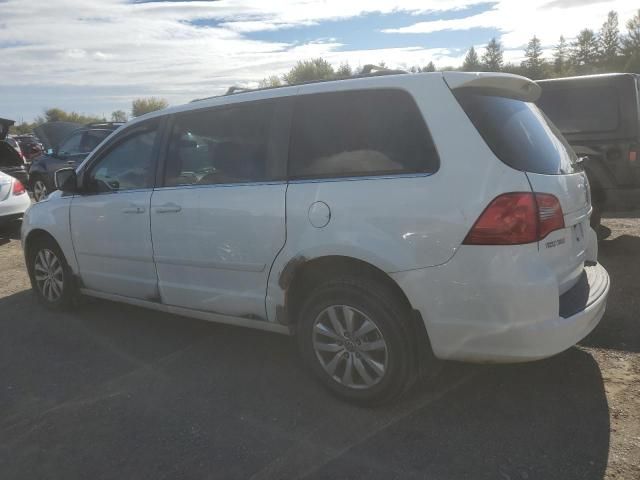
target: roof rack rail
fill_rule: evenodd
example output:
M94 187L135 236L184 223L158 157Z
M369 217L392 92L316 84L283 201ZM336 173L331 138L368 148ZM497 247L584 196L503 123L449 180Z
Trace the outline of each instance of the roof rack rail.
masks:
M382 75L399 74L404 74L408 73L407 71L398 69L390 69L386 67L373 64L367 64L362 67L361 74L354 76L357 77Z
M90 127L109 126L124 125L125 122L110 122L106 121L104 122L94 122L83 125L86 127Z
M247 87L236 86L232 86L230 87L229 87L224 95L229 95L233 94L237 92L244 92L253 90Z
M192 100L191 103L207 100L218 97L236 94L275 89L294 86L304 85L327 82L371 77L387 75L408 74L408 71L397 69L390 69L376 65L368 64L362 68L361 73L349 76L321 79L282 85L254 88L234 86L229 87L223 95L216 95Z

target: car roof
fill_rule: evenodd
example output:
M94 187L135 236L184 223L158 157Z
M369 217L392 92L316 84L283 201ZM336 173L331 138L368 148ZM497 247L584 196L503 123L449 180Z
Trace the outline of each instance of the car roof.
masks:
M525 86L532 90L533 96L539 89L533 81L521 76L503 73L483 72L428 72L411 74L399 71L392 71L383 75L371 75L357 76L340 79L326 80L267 88L248 90L201 99L186 104L174 106L148 113L133 119L127 123L127 127L151 119L188 111L217 106L253 101L287 97L307 93L315 93L321 84L324 91L331 90L334 86L336 91L348 89L385 87L394 88L402 87L403 83L411 83L414 79L427 76L438 76L459 86L475 86L475 84L491 84L494 79L505 84L510 82L519 87Z

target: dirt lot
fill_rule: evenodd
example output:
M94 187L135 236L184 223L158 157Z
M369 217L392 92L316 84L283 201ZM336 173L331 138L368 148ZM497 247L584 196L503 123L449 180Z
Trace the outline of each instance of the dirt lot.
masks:
M25 273L16 229L0 230L0 479L65 478L151 478L296 478L559 479L640 479L640 252L640 220L630 217L604 220L612 234L601 245L600 259L611 274L612 289L607 312L599 327L581 345L551 359L528 364L505 366L444 365L436 386L420 388L397 405L377 410L358 409L338 402L316 385L300 367L293 343L285 337L187 319L94 300L72 314L49 314L35 304Z

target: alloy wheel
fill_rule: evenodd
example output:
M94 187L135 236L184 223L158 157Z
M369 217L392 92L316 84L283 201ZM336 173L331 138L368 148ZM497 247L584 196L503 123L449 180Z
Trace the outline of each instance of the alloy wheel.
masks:
M64 282L64 270L61 262L54 252L48 249L43 249L38 252L35 258L33 274L38 288L43 297L50 302L55 302L61 298L63 294Z
M34 183L33 191L34 195L34 199L38 202L42 200L47 196L48 192L46 184L41 180L36 180Z
M371 318L362 312L352 307L345 305L334 305L326 308L316 317L313 327L313 346L316 356L325 372L341 385L354 389L368 389L379 383L385 375L388 362L388 349L387 344L380 330Z

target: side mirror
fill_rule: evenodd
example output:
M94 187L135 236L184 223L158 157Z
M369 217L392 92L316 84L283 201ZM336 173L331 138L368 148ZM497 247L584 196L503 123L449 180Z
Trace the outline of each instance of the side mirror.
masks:
M78 187L77 176L76 172L74 168L63 168L58 170L54 174L54 181L56 189L68 193L74 193L78 191Z

